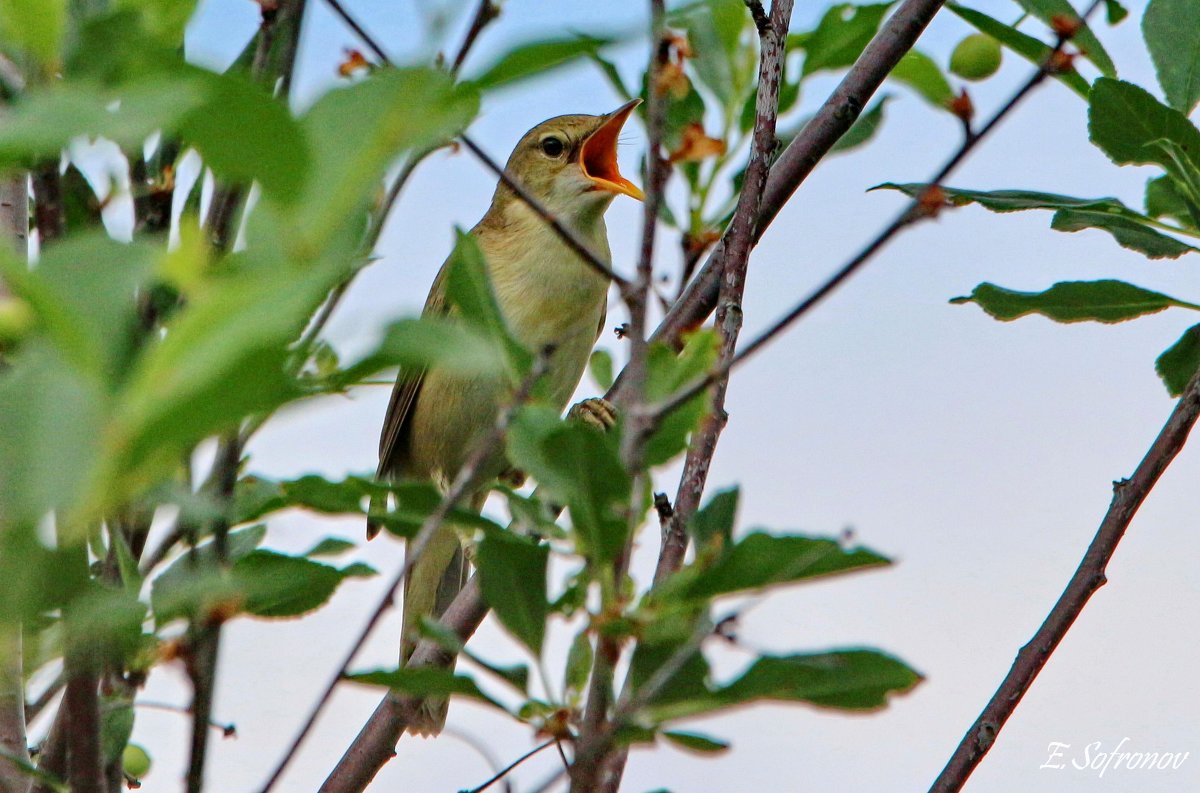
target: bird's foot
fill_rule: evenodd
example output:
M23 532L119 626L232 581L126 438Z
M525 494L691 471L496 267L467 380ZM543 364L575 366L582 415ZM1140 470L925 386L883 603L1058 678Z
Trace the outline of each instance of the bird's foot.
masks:
M577 420L594 427L603 432L612 428L616 424L617 412L615 406L610 402L602 398L591 398L583 400L571 407L566 416L570 419Z

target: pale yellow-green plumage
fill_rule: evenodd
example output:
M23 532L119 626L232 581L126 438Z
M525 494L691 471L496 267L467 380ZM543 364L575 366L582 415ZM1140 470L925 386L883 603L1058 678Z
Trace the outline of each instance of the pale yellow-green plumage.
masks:
M485 215L471 231L485 257L498 304L513 335L531 351L554 346L545 377L549 402L562 410L580 381L605 316L608 279L585 262L524 202L501 182ZM522 137L508 160L505 170L561 221L576 231L606 264L610 255L603 215L617 192L640 198L640 191L620 175L616 163L616 137L636 102L605 116L573 115L555 117L534 127ZM509 386L499 379L466 379L435 369L419 374L400 372L381 433L378 477L431 480L445 489L481 437L494 424L499 409L509 398ZM441 614L466 581L467 565L456 528L445 524L430 540L404 584L402 663L411 655L420 619ZM411 729L421 735L438 734L445 719L445 701L429 703ZM425 304L425 314L448 314L442 266ZM499 449L486 461L483 482L499 476L508 467ZM487 490L471 496L469 508L479 510Z

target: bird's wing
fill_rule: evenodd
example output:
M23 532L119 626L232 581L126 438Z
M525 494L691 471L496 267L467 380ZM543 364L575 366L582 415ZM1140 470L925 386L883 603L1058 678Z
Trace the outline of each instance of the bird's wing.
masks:
M397 469L413 407L421 388L425 372L406 371L401 370L398 375L385 416L380 438L377 477L383 478ZM436 316L448 313L445 289L448 260L442 266L434 281L422 312L422 316Z

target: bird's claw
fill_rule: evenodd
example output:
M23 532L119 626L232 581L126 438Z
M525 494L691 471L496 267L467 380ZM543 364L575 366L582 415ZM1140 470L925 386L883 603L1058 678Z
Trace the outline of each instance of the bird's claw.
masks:
M569 411L567 415L569 419L577 420L594 427L603 432L612 428L616 424L617 412L615 406L610 402L602 398L589 398L576 403Z

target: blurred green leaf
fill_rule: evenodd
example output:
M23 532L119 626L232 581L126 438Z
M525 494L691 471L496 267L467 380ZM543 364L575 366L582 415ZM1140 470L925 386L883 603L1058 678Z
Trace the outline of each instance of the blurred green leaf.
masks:
M404 371L419 372L436 366L440 370L462 376L502 376L507 372L505 348L477 328L450 318L427 315L417 319L400 320L388 326L380 343L362 358L342 370L332 373L327 379L337 388L344 388L359 382L383 370L398 366Z
M730 748L729 742L696 733L675 731L662 731L662 736L678 747L689 751L707 755L722 753Z
M182 47L184 30L196 7L197 0L118 0L113 4L119 9L129 8L140 13L146 30L157 37L165 46Z
M1158 164L1179 176L1180 165L1163 145L1163 141L1173 143L1186 154L1187 164L1194 167L1200 165L1200 131L1179 111L1162 104L1144 89L1131 83L1101 77L1094 84L1089 101L1089 131L1092 142L1117 164Z
M323 557L333 557L340 556L356 548L356 544L341 538L335 537L325 537L302 555L308 558Z
M578 35L565 38L544 40L522 44L505 53L479 75L471 80L480 90L491 90L526 78L544 73L556 67L587 57L596 57L600 48L611 43L610 39L597 38L589 36Z
M836 540L795 535L775 535L754 531L726 549L713 563L683 569L676 584L669 585L669 591L685 598L706 600L719 596L876 567L889 565L891 560L864 547L844 548Z
M735 523L740 495L740 489L735 486L718 492L710 497L706 504L694 513L687 527L697 549L704 549L715 543L722 547L728 546L732 541L732 534Z
M564 675L565 695L569 703L577 703L582 700L582 695L585 691L594 659L594 652L591 640L587 630L582 630L576 636L568 653Z
M703 0L675 10L668 15L668 25L686 32L693 54L691 65L701 83L711 91L724 108L732 108L737 99L738 81L735 62L739 49L739 41L742 29L748 17L744 4L738 0Z
M68 0L5 0L0 5L0 40L24 49L48 70L57 68L61 48L65 37L68 18Z
M1188 116L1200 100L1200 6L1188 0L1150 0L1142 19L1143 35L1156 69L1158 81L1170 105Z
M409 669L379 670L361 673L347 674L344 679L360 684L385 687L399 694L415 697L439 697L453 695L461 695L508 712L502 705L481 691L472 678L462 675L457 675L450 670L431 667L419 667Z
M122 755L132 733L134 722L133 697L122 694L102 694L100 698L100 740L102 765L107 766Z
M1051 226L1054 230L1070 232L1091 228L1106 231L1123 247L1137 251L1150 258L1176 258L1197 249L1163 233L1145 224L1129 218L1096 211L1068 209L1062 209L1055 213Z
M624 101L630 101L633 97L621 76L615 65L610 61L593 52L588 54L590 59L595 63L607 80L609 84L617 94Z
M597 349L592 352L589 361L589 370L592 377L601 388L606 390L611 389L614 381L614 371L612 357L608 351L603 349Z
M1176 397L1181 395L1192 377L1200 367L1200 323L1187 329L1178 341L1160 355L1156 361L1155 368L1171 396Z
M805 53L803 72L805 76L824 70L843 68L853 64L877 31L892 2L858 5L847 3L835 4L827 10L818 25L803 41Z
M476 238L460 229L456 229L456 245L447 264L446 275L446 296L451 305L455 307L466 322L484 333L506 351L510 372L518 378L528 371L532 363L531 355L511 335L493 289L487 264Z
M449 75L438 69L381 69L363 81L327 93L300 119L312 152L312 166L302 195L288 218L292 245L307 251L321 251L336 234L354 224L353 219L360 212L364 223L366 208L375 195L391 162L405 150L421 149L447 141L466 127L478 110L478 91L468 84L455 85Z
M493 532L485 535L477 547L474 560L479 572L481 589L484 599L492 608L503 625L537 657L541 655L547 612L546 580L549 547L531 540L504 532Z
M176 619L197 616L222 600L240 600L241 596L236 586L217 571L217 555L214 543L210 541L185 552L164 569L151 583L151 605L156 625L161 626ZM229 532L226 543L226 559L233 563L253 552L265 537L266 525L258 525Z
M905 84L930 104L942 110L948 110L948 103L954 99L953 91L947 79L935 61L927 55L915 49L909 51L903 56L889 75L889 79Z
M1179 307L1200 310L1199 306L1117 280L1061 282L1042 292L1021 292L986 283L978 285L969 296L953 298L950 302L956 304L975 303L996 319L1007 321L1031 314L1040 314L1058 322L1067 323L1085 321L1114 323L1162 311L1170 307Z
M962 6L956 3L947 3L948 9L981 32L989 35L1014 52L1039 67L1045 62L1052 52L1052 48L1040 40L976 10ZM1069 87L1082 97L1087 99L1090 87L1087 81L1073 67L1065 71L1056 72L1053 76Z
M1106 50L1085 21L1080 18L1078 13L1068 0L1016 0L1030 14L1053 28L1054 17L1058 17L1080 21L1080 26L1071 39L1082 55L1092 62L1106 77L1116 77L1116 68Z

